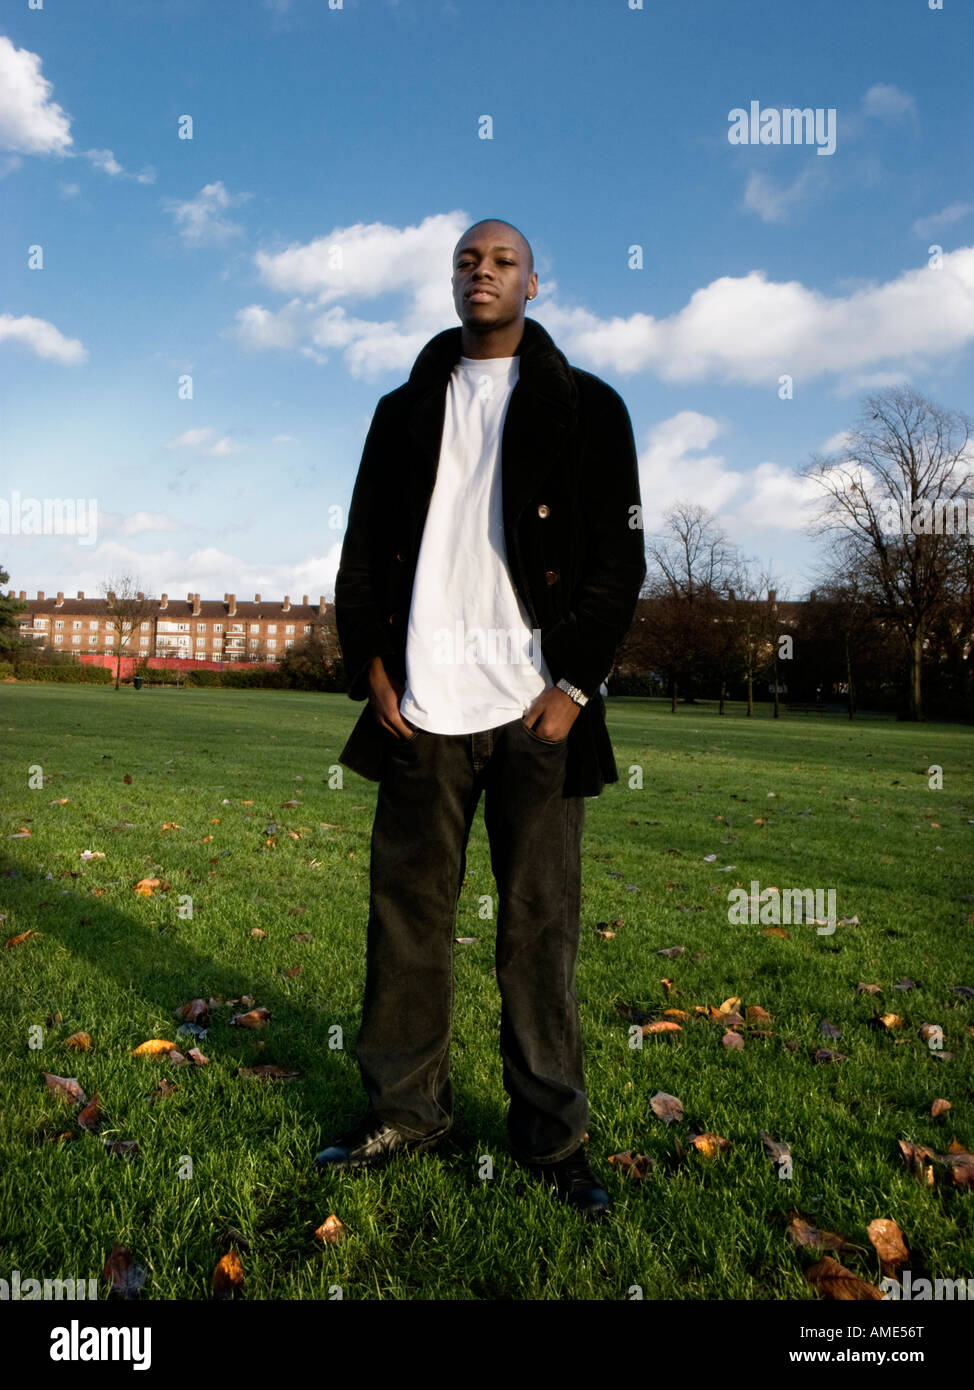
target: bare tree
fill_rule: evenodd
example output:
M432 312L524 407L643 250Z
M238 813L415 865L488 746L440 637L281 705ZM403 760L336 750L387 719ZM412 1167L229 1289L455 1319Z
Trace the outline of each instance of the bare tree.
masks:
M130 639L141 623L152 615L156 606L155 601L146 597L140 586L141 580L126 574L118 576L111 576L100 588L107 601L106 625L115 635L116 656L115 689L119 689L121 661L124 647L130 645Z
M874 602L881 617L897 630L906 653L909 668L908 709L910 718L922 719L922 673L925 644L956 587L956 572L963 559L956 533L974 513L971 441L974 423L968 416L940 408L911 389L894 389L867 397L858 423L850 432L842 454L813 458L804 475L818 480L826 495L818 529L832 538L835 582L852 575Z

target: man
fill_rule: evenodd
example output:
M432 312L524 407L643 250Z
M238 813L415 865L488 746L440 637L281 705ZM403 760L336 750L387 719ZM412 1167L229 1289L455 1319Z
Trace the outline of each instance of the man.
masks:
M453 1124L449 1055L453 990L453 932L470 828L482 792L498 898L496 973L502 1004L500 1043L511 1145L517 1159L571 1206L597 1217L610 1206L581 1149L588 1118L575 983L580 907L580 848L585 799L618 779L599 691L633 615L645 571L636 458L629 416L620 397L600 379L570 366L544 330L524 314L538 287L530 245L511 223L488 219L469 228L454 249L453 294L462 327L438 334L421 350L407 383L380 400L370 428L353 494L336 586L336 621L353 699L368 699L340 761L380 784L372 838L365 999L356 1053L371 1108L362 1122L315 1159L322 1171L377 1165L401 1151L433 1148Z

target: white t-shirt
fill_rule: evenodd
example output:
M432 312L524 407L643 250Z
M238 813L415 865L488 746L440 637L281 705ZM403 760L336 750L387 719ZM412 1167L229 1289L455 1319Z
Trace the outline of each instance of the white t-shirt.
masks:
M510 397L519 374L519 357L491 359L460 358L450 378L437 473L418 556L406 638L406 687L400 706L403 717L418 728L435 733L473 733L517 719L553 681L510 578L503 527L501 455L502 430Z

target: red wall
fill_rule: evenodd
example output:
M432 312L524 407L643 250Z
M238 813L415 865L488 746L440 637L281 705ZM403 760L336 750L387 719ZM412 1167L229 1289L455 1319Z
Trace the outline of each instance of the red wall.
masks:
M189 670L210 670L221 671L228 668L251 668L255 666L265 666L271 669L277 669L278 663L262 662L229 662L197 661L192 659L149 657L145 665L150 669ZM78 658L82 663L106 667L114 673L117 659L113 654L79 653ZM122 656L119 675L124 679L131 677L142 659L132 656Z

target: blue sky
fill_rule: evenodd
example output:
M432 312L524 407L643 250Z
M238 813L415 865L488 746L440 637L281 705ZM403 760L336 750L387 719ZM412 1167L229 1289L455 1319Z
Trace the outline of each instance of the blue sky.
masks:
M45 0L41 9L0 3L1 499L96 498L94 536L0 534L0 561L14 589L96 593L109 574L134 573L150 593L332 597L345 513L374 402L405 379L417 351L434 333L457 324L449 286L451 248L468 223L489 215L514 221L532 241L541 283L533 311L571 361L607 379L627 400L638 446L647 531L681 498L709 506L728 535L800 598L814 582L823 547L805 532L813 493L797 473L817 451L838 449L868 390L906 382L949 408L969 408L974 331L974 126L970 77L974 14L966 0L836 0L645 0L642 10L623 0L342 0ZM756 101L761 110L790 107L835 112L835 152L810 144L731 144L729 113ZM41 247L43 268L28 268L29 247ZM781 376L793 377L793 398L779 398ZM192 376L192 399L180 399L180 377ZM193 139L179 139L179 119L189 115ZM930 267L929 246L943 247L943 265ZM642 269L630 268L630 247L641 246Z

